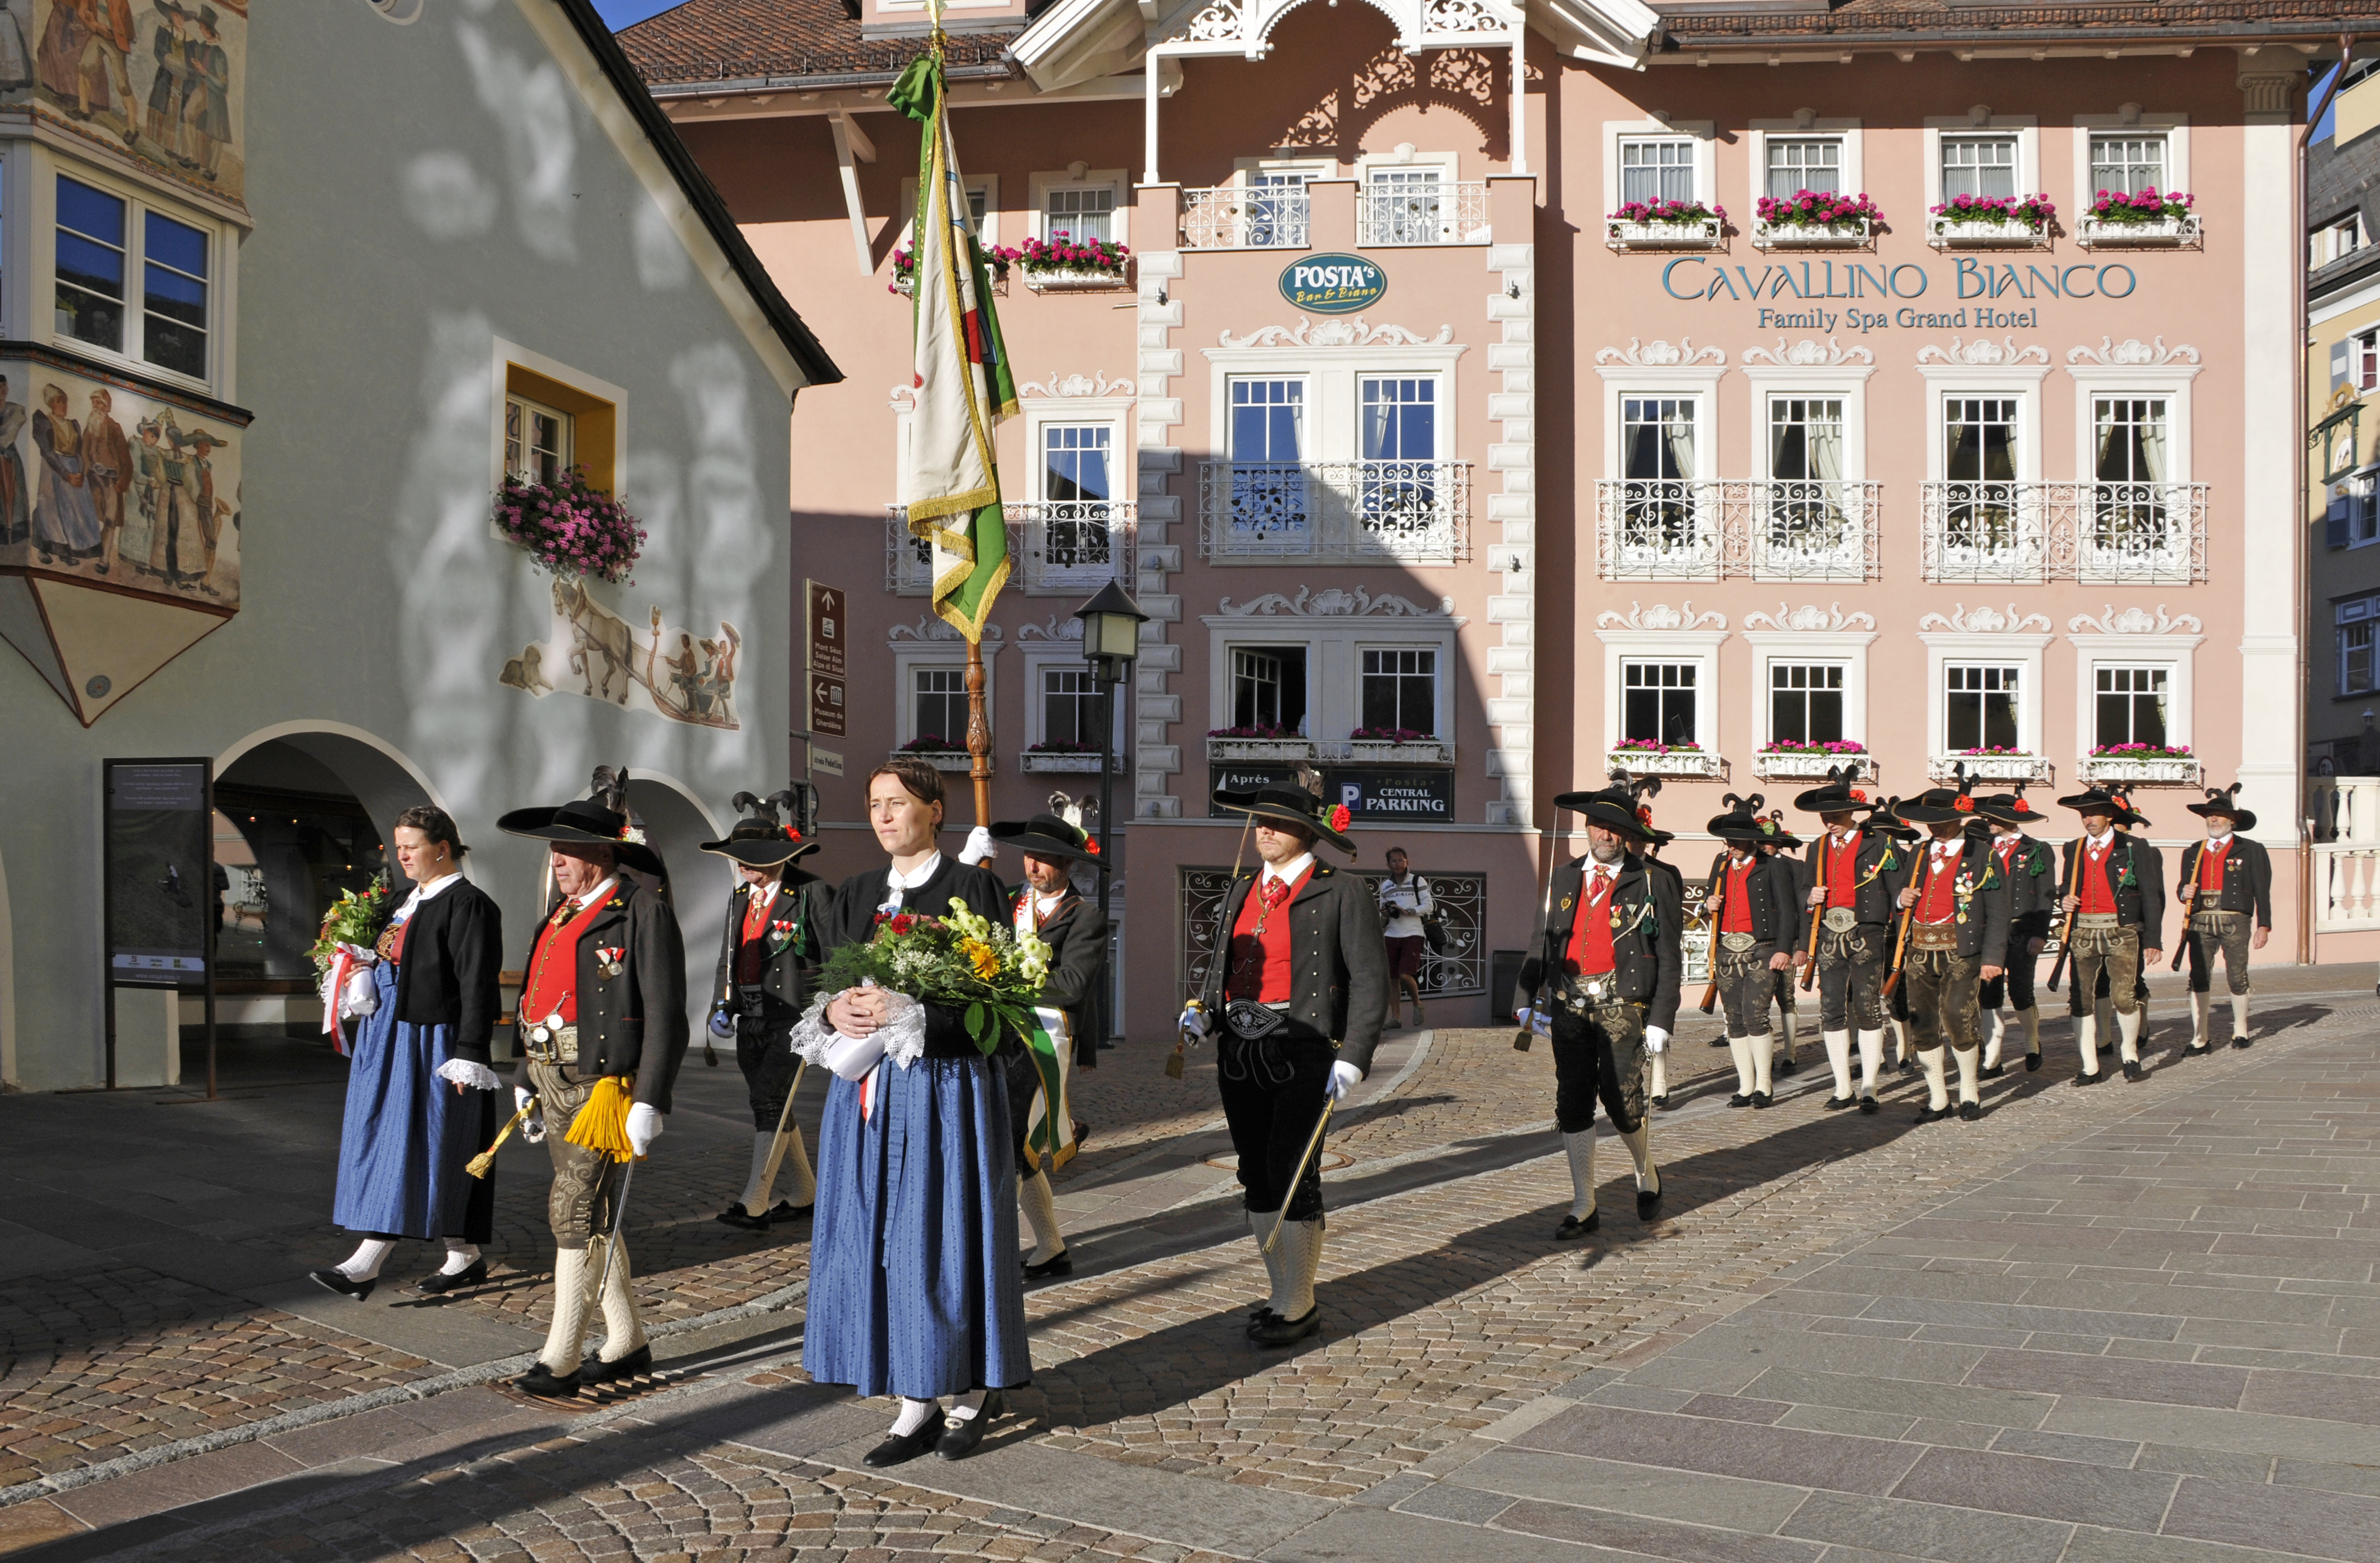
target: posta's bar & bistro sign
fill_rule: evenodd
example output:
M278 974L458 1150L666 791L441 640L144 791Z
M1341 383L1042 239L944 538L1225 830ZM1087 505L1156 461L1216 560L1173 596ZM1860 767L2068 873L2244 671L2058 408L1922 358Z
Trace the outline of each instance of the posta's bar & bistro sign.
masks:
M1937 307L1929 309L1904 302L1926 296L1932 280L1926 267L1911 262L1895 264L1813 260L1761 265L1714 263L1706 256L1687 255L1670 258L1661 269L1662 288L1671 299L1754 302L1765 300L1876 300L1874 308L1760 308L1756 329L1841 330L2031 328L2039 326L2039 310L2017 307L2017 300L2126 299L2139 287L2135 269L2124 263L2019 263L1958 257L1949 288L1936 292Z
M1299 260L1283 268L1278 285L1281 296L1294 308L1323 314L1353 313L1377 303L1386 294L1386 273L1378 264L1346 253L1323 253Z

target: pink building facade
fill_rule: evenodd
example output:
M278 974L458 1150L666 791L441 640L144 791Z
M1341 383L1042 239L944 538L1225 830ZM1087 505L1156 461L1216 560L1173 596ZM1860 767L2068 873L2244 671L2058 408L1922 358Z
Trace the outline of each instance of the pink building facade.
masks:
M1096 235L1131 247L1122 276L1011 270L999 308L1026 394L999 449L1019 568L988 643L1001 816L1097 786L1072 610L1112 575L1153 615L1118 736L1123 1028L1158 1039L1203 959L1207 914L1240 830L1210 812L1210 788L1309 760L1354 810L1366 869L1399 843L1449 902L1451 948L1431 970L1434 1022L1476 1023L1500 1011L1535 908L1550 798L1621 764L1668 779L1655 808L1691 878L1708 859L1701 826L1730 791L1782 807L1828 764L1856 760L1882 793L1914 793L1963 761L2043 801L2101 779L2131 786L2161 845L2195 836L2194 787L2240 781L2276 864L2274 961L2300 958L2300 611L2297 135L2322 24L2272 11L2252 41L2143 20L2043 27L2037 9L1564 5L1512 9L1498 0L1204 0L1176 7L1067 0L1038 10L953 7L955 139L991 246ZM868 0L858 15L698 0L623 36L763 260L801 291L849 381L804 400L835 460L795 474L797 573L849 590L853 699L842 785L823 777L827 820L858 823L857 775L889 751L962 727L961 648L934 621L897 516L910 310L893 288L917 141L882 93L923 27L917 6ZM1827 222L1762 203L1807 190L1868 200ZM831 836L832 873L863 867L867 844ZM2100 189L2133 195L2131 212L2093 212Z

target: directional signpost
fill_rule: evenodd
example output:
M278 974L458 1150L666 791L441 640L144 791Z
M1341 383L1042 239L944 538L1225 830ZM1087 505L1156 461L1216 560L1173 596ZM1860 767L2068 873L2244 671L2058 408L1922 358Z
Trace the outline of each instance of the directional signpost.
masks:
M806 722L803 736L807 740L808 772L840 777L844 774L842 752L819 747L820 738L842 739L846 736L847 685L845 592L813 580L806 580L807 625L805 673Z

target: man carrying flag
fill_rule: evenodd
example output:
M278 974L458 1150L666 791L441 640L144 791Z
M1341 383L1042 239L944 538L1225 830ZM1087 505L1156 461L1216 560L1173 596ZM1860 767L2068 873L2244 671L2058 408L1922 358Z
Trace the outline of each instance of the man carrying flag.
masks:
M1011 571L992 437L996 423L1017 411L1015 387L955 157L948 119L939 0L929 0L934 25L931 52L910 64L888 97L889 104L922 124L915 233L914 420L907 458L907 519L911 532L932 545L932 605L966 641L970 715L968 736L978 824L988 824L990 734L985 711L980 641L993 602Z

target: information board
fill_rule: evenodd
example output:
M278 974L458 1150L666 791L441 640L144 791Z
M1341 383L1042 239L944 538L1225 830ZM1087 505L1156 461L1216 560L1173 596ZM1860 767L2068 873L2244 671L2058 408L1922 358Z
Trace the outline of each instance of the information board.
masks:
M211 933L221 904L212 864L212 761L199 760L108 760L103 763L105 919L110 976L116 983L179 987L197 986L204 983Z

